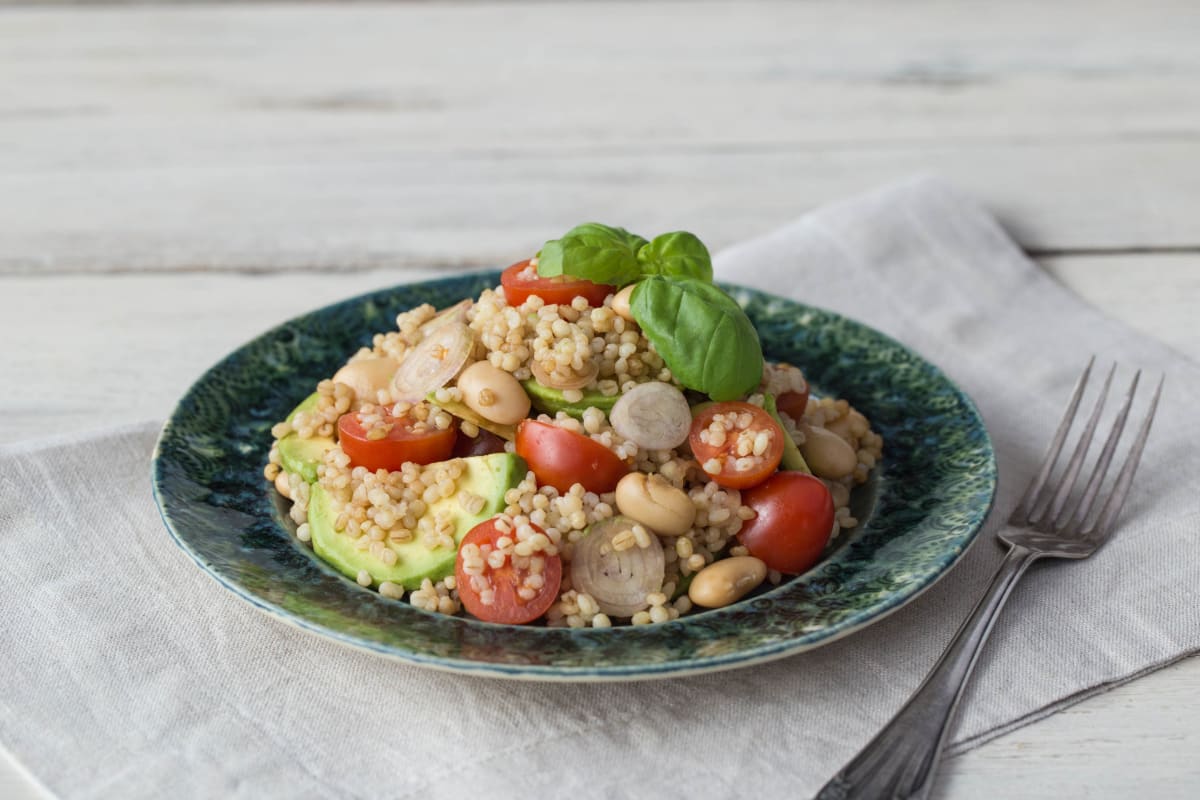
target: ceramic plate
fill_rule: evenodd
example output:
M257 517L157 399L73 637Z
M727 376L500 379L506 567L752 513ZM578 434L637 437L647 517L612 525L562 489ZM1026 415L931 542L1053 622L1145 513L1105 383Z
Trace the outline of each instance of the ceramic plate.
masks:
M429 613L362 588L324 564L294 537L281 500L261 475L271 441L270 428L377 331L393 328L396 314L426 301L440 308L498 284L498 272L399 286L331 305L281 325L243 346L207 372L183 397L161 433L153 463L154 492L168 531L197 564L228 589L268 614L337 641L414 664L486 676L551 680L628 680L691 674L748 665L812 648L863 627L911 600L948 570L976 535L990 508L996 485L996 465L988 436L973 402L935 367L887 336L842 316L747 289L727 287L758 327L767 358L800 365L816 392L844 397L864 412L884 438L884 456L868 483L853 493L852 509L862 523L838 541L825 560L810 572L726 608L698 613L665 624L597 630L506 626Z

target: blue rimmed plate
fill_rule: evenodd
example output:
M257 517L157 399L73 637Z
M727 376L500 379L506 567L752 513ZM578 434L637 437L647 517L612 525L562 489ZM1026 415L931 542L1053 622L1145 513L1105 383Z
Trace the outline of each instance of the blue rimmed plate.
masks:
M860 522L815 569L767 592L722 609L693 614L665 624L597 630L504 626L430 613L362 588L332 570L295 539L283 507L262 473L271 441L270 428L377 331L390 329L398 312L426 302L442 308L498 283L497 272L399 286L347 300L294 319L249 342L208 371L185 394L162 431L152 465L155 496L168 531L198 565L228 589L270 615L334 640L418 665L494 677L580 681L641 679L691 674L753 664L812 648L861 628L909 601L944 574L972 541L990 509L997 481L992 445L972 401L935 367L887 336L840 315L743 288L727 287L758 327L767 358L801 365L816 392L844 397L867 415L884 440L884 456L868 483L853 494L852 509Z

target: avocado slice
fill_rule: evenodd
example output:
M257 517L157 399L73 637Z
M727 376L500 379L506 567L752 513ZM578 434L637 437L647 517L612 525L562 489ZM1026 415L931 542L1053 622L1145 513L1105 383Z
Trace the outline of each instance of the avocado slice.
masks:
M508 441L515 441L516 435L516 426L497 423L483 417L461 401L440 401L436 399L436 392L431 392L425 397L428 402L459 418L467 421Z
M324 454L337 444L332 437L315 436L308 438L301 438L293 432L279 441L277 447L283 469L287 472L298 473L310 484L317 480L317 466L322 463ZM318 393L313 393L298 405L286 418L290 423L297 413L311 410L316 407L319 397Z
M781 468L785 470L797 471L811 475L812 473L798 447L784 426L777 409L774 396L767 392L764 396L764 409L779 425L784 434L784 450L781 462Z
M313 548L319 556L348 577L356 579L362 569L370 573L374 587L386 580L401 585L407 590L418 589L423 579L439 580L453 573L458 549L437 548L432 550L416 539L405 543L387 543L399 555L396 564L388 566L366 551L356 549L353 537L339 533L334 527L337 514L331 497L318 483L312 487L308 511L308 520ZM473 527L505 509L505 493L516 485L527 475L527 466L521 457L506 452L462 459L466 467L455 494L430 505L425 516L432 516L442 509L449 509L455 517L454 539L457 545ZM469 514L459 505L459 496L464 490L485 498L485 504L479 514Z
M620 394L609 396L594 390L584 391L582 399L577 402L567 401L560 390L544 386L534 379L521 382L531 400L532 405L539 411L553 415L560 410L577 419L582 420L584 411L589 407L594 407L604 411L607 416L620 397Z

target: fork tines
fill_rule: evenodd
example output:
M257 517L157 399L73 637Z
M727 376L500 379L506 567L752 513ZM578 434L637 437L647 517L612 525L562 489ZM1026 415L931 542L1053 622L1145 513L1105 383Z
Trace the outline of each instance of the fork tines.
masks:
M1096 501L1131 409L1141 375L1140 369L1134 375L1102 449L1081 492L1077 486L1117 368L1115 362L1108 372L1073 451L1065 467L1057 477L1052 477L1083 397L1095 362L1094 355L1079 378L1067 408L1039 469L1010 519L1011 524L1071 538L1087 538L1102 541L1109 534L1126 498L1146 442L1161 393L1165 376L1159 380L1134 442L1118 475L1102 505Z

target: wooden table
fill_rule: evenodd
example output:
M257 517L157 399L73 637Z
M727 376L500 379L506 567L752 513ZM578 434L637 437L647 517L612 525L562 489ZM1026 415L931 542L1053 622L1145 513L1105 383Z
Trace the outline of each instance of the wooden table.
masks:
M650 231L688 227L717 248L787 222L813 206L919 171L939 173L980 198L1051 273L1098 307L1200 359L1200 8L1193 0L1063 4L1011 2L984 6L924 1L904 4L630 3L0 8L0 308L8 389L0 402L0 443L165 416L173 401L202 370L239 342L296 312L409 277L509 263L581 219L592 218ZM1055 797L1200 796L1200 660L1193 659L1091 700L945 763L939 797ZM0 796L34 797L37 791L0 757Z

